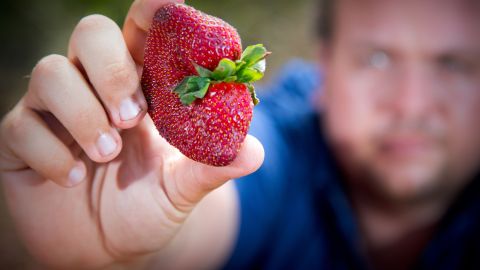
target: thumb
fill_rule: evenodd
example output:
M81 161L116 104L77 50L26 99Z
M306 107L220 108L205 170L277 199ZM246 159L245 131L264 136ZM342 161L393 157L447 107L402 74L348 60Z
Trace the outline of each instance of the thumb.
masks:
M156 11L161 7L167 4L174 3L184 3L184 0L135 0L131 6L129 11L126 17L123 29L123 34L128 48L133 58L139 65L143 64L144 45L149 27Z
M172 161L169 165L165 167L164 187L169 195L171 201L180 211L190 211L206 194L222 185L228 180L238 178L255 172L261 165L264 159L264 150L262 144L253 136L248 134L236 158L230 165L223 167L215 167L196 162L182 155L179 159Z

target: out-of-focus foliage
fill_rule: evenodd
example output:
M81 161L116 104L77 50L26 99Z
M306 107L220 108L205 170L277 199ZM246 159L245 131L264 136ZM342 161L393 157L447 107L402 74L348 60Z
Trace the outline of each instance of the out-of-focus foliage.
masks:
M132 0L51 0L47 1L27 0L1 0L0 5L0 88L2 97L0 101L0 115L4 114L18 99L26 89L28 81L27 76L35 64L42 56L53 53L65 54L70 33L79 19L87 15L96 13L105 15L113 19L121 26ZM269 68L267 72L267 78L273 73L275 69L289 58L294 57L301 57L308 58L312 56L314 38L311 34L315 0L231 0L227 1L209 0L193 0L186 3L208 13L222 18L236 27L241 35L245 46L256 43L264 43L273 54L269 59Z

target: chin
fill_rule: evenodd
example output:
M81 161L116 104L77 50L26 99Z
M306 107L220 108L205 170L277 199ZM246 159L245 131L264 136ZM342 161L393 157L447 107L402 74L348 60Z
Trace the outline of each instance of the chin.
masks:
M406 203L425 200L436 194L440 190L443 185L442 180L443 171L440 166L434 166L431 164L425 164L412 162L409 164L383 164L378 168L375 169L376 173L372 184L377 187L375 189L388 199L397 202Z

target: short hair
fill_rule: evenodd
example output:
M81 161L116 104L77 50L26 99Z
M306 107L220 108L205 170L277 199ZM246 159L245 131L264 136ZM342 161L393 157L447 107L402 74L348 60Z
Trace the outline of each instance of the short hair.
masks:
M315 25L317 37L322 41L327 42L331 40L333 34L334 28L334 18L335 12L334 8L335 0L318 0L317 14L316 27Z

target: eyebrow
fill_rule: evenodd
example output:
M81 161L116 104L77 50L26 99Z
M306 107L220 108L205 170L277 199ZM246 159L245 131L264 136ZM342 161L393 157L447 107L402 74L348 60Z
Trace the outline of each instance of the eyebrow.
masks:
M474 46L466 47L454 46L451 46L440 49L432 49L428 51L429 55L443 56L447 55L448 56L460 56L467 59L476 60L480 61L480 47L472 47ZM353 42L349 47L349 48L357 51L362 50L382 50L388 52L393 53L401 51L401 48L392 46L388 44L381 43L379 42L378 44L370 42Z

